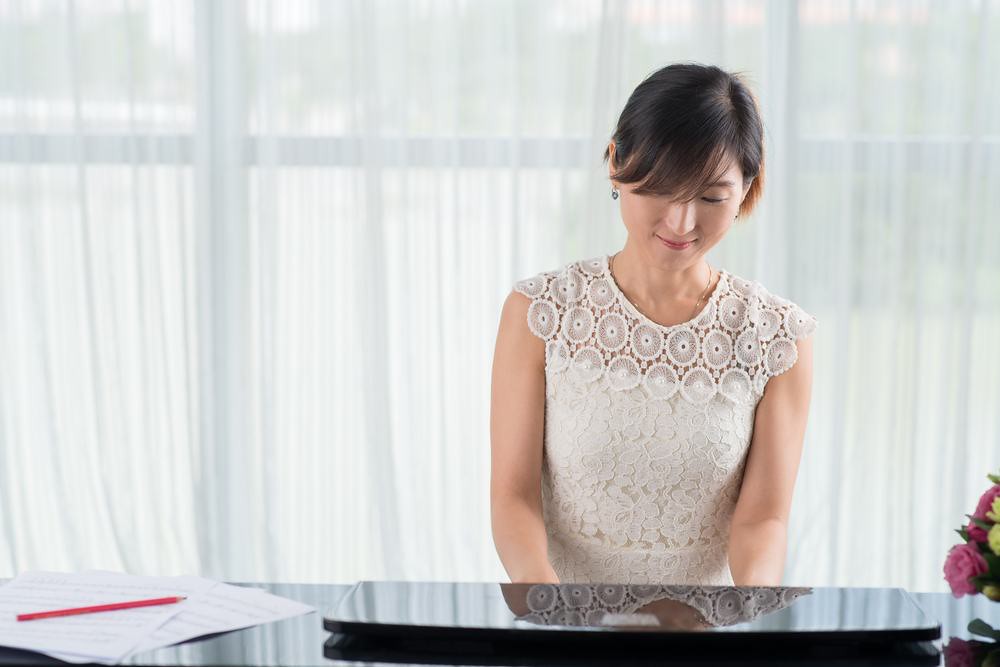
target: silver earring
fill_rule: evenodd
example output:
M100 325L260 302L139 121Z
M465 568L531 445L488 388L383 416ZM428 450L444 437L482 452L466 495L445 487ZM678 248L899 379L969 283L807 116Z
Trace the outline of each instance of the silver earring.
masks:
M612 199L617 200L619 197L620 192L617 188L613 187L612 188L611 195Z

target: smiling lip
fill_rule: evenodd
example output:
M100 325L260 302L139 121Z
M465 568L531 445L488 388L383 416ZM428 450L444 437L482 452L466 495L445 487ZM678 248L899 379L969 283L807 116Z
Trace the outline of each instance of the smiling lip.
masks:
M678 243L672 242L662 238L657 235L657 238L665 245L671 248L676 249L682 249L686 248L691 245L693 241Z

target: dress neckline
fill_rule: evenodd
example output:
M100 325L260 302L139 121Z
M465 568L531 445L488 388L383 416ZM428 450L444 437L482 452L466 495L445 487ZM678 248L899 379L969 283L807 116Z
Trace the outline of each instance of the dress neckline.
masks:
M603 257L603 273L615 295L616 300L634 317L651 326L663 331L672 331L680 328L689 327L699 320L711 305L715 305L723 291L724 282L728 282L728 272L723 268L718 268L719 277L709 297L699 311L689 320L673 325L665 325L653 320L637 309L625 295L617 283L610 270L610 259L612 255L608 254Z

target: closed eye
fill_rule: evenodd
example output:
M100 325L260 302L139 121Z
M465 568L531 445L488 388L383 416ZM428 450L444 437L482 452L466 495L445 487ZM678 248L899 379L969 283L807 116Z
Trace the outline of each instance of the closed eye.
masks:
M726 200L725 198L715 199L706 197L702 197L702 200L711 203L715 204L720 203Z

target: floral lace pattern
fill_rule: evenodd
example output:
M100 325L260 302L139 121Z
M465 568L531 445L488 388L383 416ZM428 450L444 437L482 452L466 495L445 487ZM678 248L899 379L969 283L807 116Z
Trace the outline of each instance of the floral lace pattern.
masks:
M609 273L607 255L579 262L517 282L513 288L531 298L527 324L532 333L545 341L546 396L542 493L550 562L563 583L613 582L627 584L733 584L728 565L728 536L752 433L755 410L769 379L790 369L797 359L796 340L814 332L818 322L797 305L723 269L705 307L691 321L667 327L646 318L625 298Z
M517 619L545 625L586 626L606 625L609 616L632 614L651 602L663 599L677 600L696 610L709 625L717 627L747 622L790 606L796 599L812 593L812 588L794 587L753 587L749 588L659 585L629 585L607 584L586 585L566 584L533 584L527 591L527 605L529 613Z
M735 402L758 400L768 379L789 370L798 358L794 340L810 335L817 326L816 319L794 303L767 291L760 283L739 278L723 269L707 304L694 319L678 325L664 326L648 320L625 298L611 276L606 256L578 262L517 282L513 289L531 298L527 322L532 333L546 341L546 367L555 373L566 369L586 381L604 379L611 388L623 390L641 386L651 395L666 399L679 391L690 403L707 404L717 393Z

